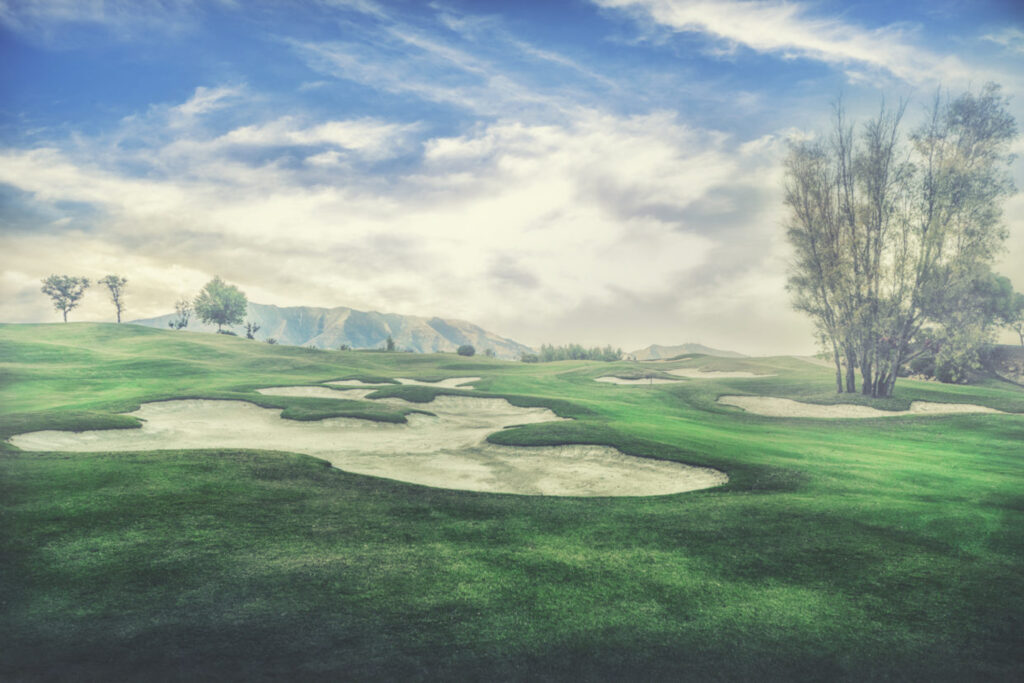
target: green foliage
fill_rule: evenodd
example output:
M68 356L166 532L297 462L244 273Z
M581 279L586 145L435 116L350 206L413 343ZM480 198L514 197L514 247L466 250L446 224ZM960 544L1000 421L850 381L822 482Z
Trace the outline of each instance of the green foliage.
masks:
M116 311L116 319L119 324L121 321L121 316L124 310L124 289L127 283L127 279L114 274L110 274L99 280L98 284L105 285L108 289Z
M179 330L185 328L189 324L192 312L192 302L186 298L180 298L175 305L176 313L174 319L168 321L168 327L172 329Z
M54 274L42 280L43 285L41 291L52 299L55 309L63 313L63 322L67 323L67 313L77 307L90 284L88 278Z
M586 348L578 344L571 344L564 346L555 346L546 344L541 346L538 356L538 362L549 362L569 360L592 360L610 362L621 360L623 355L622 350L607 346L603 348L598 347Z
M457 354L461 356L472 357L476 352L475 347L469 344L465 344L458 347Z
M255 334L260 330L261 326L251 321L247 321L245 325L245 331L247 339L255 339Z
M389 334L385 342L384 350L391 352L395 351L396 346L395 342L390 334Z
M786 164L785 202L789 212L787 235L796 255L788 283L795 308L811 316L834 361L837 392L856 391L855 368L860 371L863 394L887 397L916 350L938 351L937 364L955 376L976 363L977 353L1007 305L1003 283L988 270L1006 237L1000 202L1014 190L1006 167L1012 159L1009 150L1018 130L998 85L987 84L978 95L968 92L952 100L936 99L929 120L905 140L899 131L905 105L886 111L857 129L846 121L842 107L837 105L833 131L827 140L793 142Z
M232 325L239 324L243 321L248 302L246 296L235 286L226 283L218 276L206 284L193 303L195 312L203 322L218 325L218 332L226 325Z

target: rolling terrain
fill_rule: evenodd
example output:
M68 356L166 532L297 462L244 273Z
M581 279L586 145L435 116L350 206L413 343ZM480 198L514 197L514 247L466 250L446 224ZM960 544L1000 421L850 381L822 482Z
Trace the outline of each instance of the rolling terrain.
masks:
M249 302L245 319L261 326L256 337L261 340L272 338L285 345L312 346L323 349L337 349L343 344L355 349L381 349L388 337L392 336L398 350L408 350L421 353L453 352L462 344L471 344L481 354L490 348L498 358L512 359L533 351L529 347L489 332L466 321L361 311L345 307L325 308L303 306L281 307ZM176 316L169 314L153 318L134 320L133 324L165 329ZM203 323L194 316L186 329L195 332L215 332L216 325ZM237 325L233 330L237 333L243 328Z
M721 350L695 343L685 343L687 344L665 346L656 344L630 352L627 355L640 361L657 360L669 360L687 354L697 354L729 358L744 358L743 354L726 350Z
M878 401L833 393L831 370L792 358L693 358L657 367L757 373L757 378L678 379L676 383L624 386L595 382L596 377L650 377L651 364L571 361L530 365L448 355L325 351L127 325L0 325L0 639L0 680L530 679L757 680L1017 680L1024 672L1019 630L1024 622L1024 415L962 415L844 420L767 418L716 403L721 394L775 396L816 403L852 403L905 411L913 400L973 404L1024 414L1024 388L993 380L966 387L900 380L894 398ZM78 453L21 452L5 441L14 434L45 429L84 430L138 425L124 414L144 402L176 398L236 399L281 409L288 420L345 416L400 423L438 394L505 397L515 405L547 407L568 420L525 425L494 433L491 442L518 445L603 444L630 454L716 468L730 476L726 486L665 496L585 499L479 493L426 487L332 469L318 458L279 451L224 449ZM472 389L390 384L359 401L261 395L255 389L352 379L387 383L397 377L434 380L465 375L480 377ZM373 402L388 395L413 401L406 406Z

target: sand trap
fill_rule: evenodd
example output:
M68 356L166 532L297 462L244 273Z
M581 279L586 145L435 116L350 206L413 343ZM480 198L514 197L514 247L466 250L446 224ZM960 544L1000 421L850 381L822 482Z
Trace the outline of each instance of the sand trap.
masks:
M670 374L693 379L715 379L738 378L753 378L770 377L775 375L757 374L744 371L709 371L691 368L681 368L664 371Z
M399 384L407 385L430 386L440 388L454 388L466 386L480 380L480 377L456 377L433 381L427 381L404 378L394 378ZM371 386L382 387L395 385L387 383L369 383L358 380L337 380L324 383L328 385L345 386Z
M394 379L404 385L428 386L440 388L454 388L466 386L480 380L480 377L459 377L449 378L437 381L424 381L399 377Z
M912 402L909 410L899 411L881 410L867 406L851 405L822 405L805 403L783 398L748 396L722 396L717 401L722 404L738 407L755 414L772 417L805 418L871 418L916 415L960 414L971 413L995 413L1006 414L1001 411L978 405L941 403L917 401Z
M145 404L131 415L145 421L141 428L79 432L43 431L13 436L9 442L27 451L117 451L216 448L267 449L304 453L327 460L342 470L436 487L499 493L564 496L642 496L670 494L719 486L729 481L725 474L716 470L630 456L607 446L511 447L488 444L485 436L506 426L561 420L547 408L518 408L503 399L442 396L421 406L437 415L410 414L406 425L347 418L305 422L282 419L278 409L267 409L241 401L181 400ZM353 397L373 390L334 391L323 387L278 387L262 393L344 398Z
M606 377L599 377L594 381L619 385L642 385L665 384L671 384L680 383L680 380L676 380L661 378L627 379L616 377L604 376Z

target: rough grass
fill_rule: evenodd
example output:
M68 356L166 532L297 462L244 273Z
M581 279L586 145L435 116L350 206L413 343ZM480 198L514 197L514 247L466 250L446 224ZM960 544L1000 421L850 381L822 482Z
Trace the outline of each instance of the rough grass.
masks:
M125 427L134 421L118 414L145 401L179 397L240 398L279 408L298 420L341 414L400 420L403 412L369 402L259 396L253 388L337 379L481 375L477 392L394 386L380 392L422 401L438 393L511 396L514 401L546 405L575 420L506 430L491 440L520 444L607 443L631 453L722 468L732 481L720 489L653 498L568 499L470 493L427 488L341 472L312 457L273 452L209 451L65 455L0 450L0 680L487 679L1014 680L1024 677L1020 635L1024 629L1024 416L986 415L839 421L770 419L716 405L719 394L762 394L819 402L863 400L831 394L831 371L792 359L686 359L669 366L776 373L760 379L692 380L644 388L594 383L595 376L646 371L645 364L574 362L529 365L454 356L311 351L232 338L111 325L0 326L0 436L42 428L76 429ZM884 407L905 408L912 399L978 404L1024 413L1024 391L1002 382L964 388L903 380Z

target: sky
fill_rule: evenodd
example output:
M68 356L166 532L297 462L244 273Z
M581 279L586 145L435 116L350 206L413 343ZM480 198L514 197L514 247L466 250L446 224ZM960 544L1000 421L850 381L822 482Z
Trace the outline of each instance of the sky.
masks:
M884 102L909 101L907 120L920 119L938 87L955 94L995 80L1012 99L1011 110L1024 129L1024 10L1018 2L949 0L861 2L629 0L407 0L0 0L0 322L55 322L61 319L39 287L51 272L97 278L112 272L128 278L126 319L161 315L217 274L260 303L333 307L463 319L528 345L574 343L632 348L694 341L752 355L814 352L812 324L791 308L785 285L790 256L783 229L782 164L789 139L824 133L837 97L853 119L871 117ZM1004 204L1010 238L996 268L1024 291L1024 194ZM95 284L70 320L113 320L110 300ZM1018 187L1024 188L1024 159L1011 167Z

